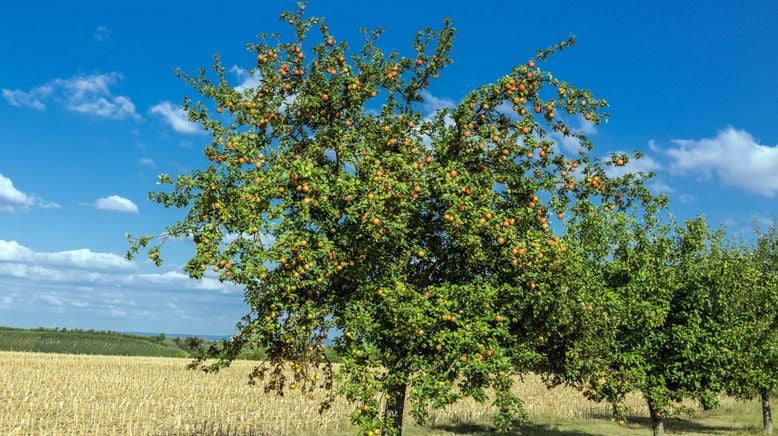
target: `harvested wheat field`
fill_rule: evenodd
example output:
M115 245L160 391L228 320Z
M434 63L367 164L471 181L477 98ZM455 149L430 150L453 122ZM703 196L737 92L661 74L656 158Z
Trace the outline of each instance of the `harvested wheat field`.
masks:
M281 397L264 395L259 388L247 386L247 372L256 363L238 360L228 369L216 374L206 374L185 369L187 360L170 358L99 356L0 352L0 434L312 434L323 435L354 434L347 418L349 408L345 401L338 401L331 410L319 416L317 408L319 396L307 399L296 393ZM535 423L516 430L525 434L577 435L590 434L643 434L648 430L639 418L622 428L608 419L609 406L587 402L576 390L561 388L547 390L537 377L529 377L516 387L527 403L528 412ZM754 403L738 403L724 398L718 422L715 415L699 420L668 421L669 431L675 426L686 434L699 434L743 432L758 425L758 406ZM467 401L434 413L430 427L408 426L410 434L487 433L491 406ZM646 416L639 396L630 399L635 416ZM733 422L726 413L748 418L742 425Z

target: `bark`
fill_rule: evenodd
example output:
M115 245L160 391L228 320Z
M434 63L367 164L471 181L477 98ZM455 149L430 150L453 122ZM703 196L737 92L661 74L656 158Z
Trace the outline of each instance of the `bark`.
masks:
M394 432L398 436L402 436L404 408L407 386L406 382L398 385L393 386L389 389L390 399L386 401L385 410L385 422L390 425Z
M769 392L764 389L760 389L761 400L762 402L763 426L763 430L765 434L772 434L773 430Z
M665 435L662 415L660 411L656 409L655 405L649 400L648 403L650 418L651 416L653 435L656 436L663 436Z

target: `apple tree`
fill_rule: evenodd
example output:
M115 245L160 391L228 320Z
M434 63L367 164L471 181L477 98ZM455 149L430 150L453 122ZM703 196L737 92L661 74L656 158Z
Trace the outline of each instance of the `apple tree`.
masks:
M606 102L542 69L544 58L575 44L572 38L543 51L491 82L467 93L457 105L430 113L423 111L427 90L449 63L455 30L447 19L441 29L420 31L406 56L378 48L379 31L364 31L364 43L356 51L335 36L322 18L305 17L304 5L281 16L292 28L291 38L263 34L247 48L257 57L250 73L260 80L254 89L235 90L217 54L212 74L202 68L196 75L178 74L206 100L182 102L192 121L198 122L213 138L204 148L204 167L178 176L160 175L164 190L150 194L151 201L187 210L184 218L168 227L161 237L131 237L130 257L145 247L155 262L161 262L160 246L166 237L192 237L196 250L184 269L194 279L210 274L244 288L248 312L232 338L207 352L192 365L212 371L229 364L245 346L263 347L269 358L252 372L251 380L270 392L323 388L329 393L321 408L325 410L339 394L355 406L350 420L365 434L401 433L405 403L416 420L424 423L431 407L442 407L468 396L484 402L487 388L494 389L495 426L506 430L522 410L521 400L511 393L512 376L532 370L561 337L575 332L575 314L586 309L586 286L553 287L555 274L569 268L565 238L555 235L554 226L568 217L594 209L606 213L628 206L646 192L637 176L609 178L606 165L625 165L628 155L593 158L591 141L573 125L604 120ZM324 352L329 339L344 360L336 371ZM580 150L566 156L556 143L563 137L577 142Z
M746 286L732 306L736 314L735 334L738 339L732 349L732 355L734 359L733 369L727 391L731 394L744 399L751 399L757 396L762 400L763 431L769 435L773 431L770 395L778 389L778 310L778 230L775 224L766 231L756 230L755 247L739 257L737 264L741 271L738 278Z
M738 331L740 317L737 303L753 282L742 267L740 253L726 245L723 231L711 231L703 217L688 221L684 225L674 224L672 219L660 219L660 209L644 208L642 219L627 215L617 216L606 244L599 243L600 269L607 292L614 294L606 308L610 334L602 337L603 344L600 377L588 385L587 392L591 399L612 401L619 422L624 419L620 403L626 394L633 391L641 392L647 400L654 435L664 434L663 418L676 410L675 404L686 398L698 399L705 408L715 407L717 394L725 389L732 372L736 370L733 350L740 337Z

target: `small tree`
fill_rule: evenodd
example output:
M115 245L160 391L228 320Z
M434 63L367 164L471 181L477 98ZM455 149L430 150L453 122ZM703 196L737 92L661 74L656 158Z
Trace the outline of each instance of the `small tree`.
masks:
M449 63L454 31L448 19L441 30L419 32L410 57L383 53L376 44L381 31L364 31L365 43L359 52L351 52L345 41L337 41L321 18L305 18L301 9L281 14L295 33L291 41L260 34L260 42L247 47L258 59L251 73L262 79L257 87L240 92L228 83L218 55L214 67L216 82L203 69L196 77L178 73L216 107L184 100L190 119L200 122L214 140L204 149L209 166L177 177L159 176L172 190L151 194L152 201L187 209L187 216L167 229L165 237L192 236L197 251L185 269L195 279L212 269L221 279L245 287L249 310L232 339L212 348L193 365L212 371L229 364L244 346L262 346L270 359L253 370L252 381L263 380L266 392L323 387L330 392L322 410L340 393L356 406L350 418L364 433L401 433L406 398L412 403L411 415L423 423L430 407L442 407L468 395L483 402L487 386L495 388L496 426L506 430L521 411L521 401L510 392L512 374L529 371L540 362L547 347L572 328L571 318L584 307L581 287L555 288L553 275L568 267L566 241L554 235L552 223L590 208L609 211L628 205L644 189L635 175L609 180L601 162L588 156L593 143L566 123L573 117L598 124L606 102L543 71L538 64L546 57L575 43L572 38L542 52L498 80L473 90L456 106L428 114L422 112L426 88ZM331 335L344 362L336 374L325 353L324 341ZM565 157L550 136L577 138L581 152ZM131 239L130 256L155 241L150 235ZM628 156L611 156L606 165L625 165ZM159 241L148 252L159 265ZM555 307L556 317L544 318L540 309ZM312 41L309 32L317 24L320 36ZM218 357L217 363L205 365L206 357Z
M758 395L761 399L763 416L763 431L770 435L773 430L770 393L778 389L778 310L778 232L778 228L775 224L765 232L755 229L756 241L754 249L747 255L741 255L738 264L744 272L738 275L750 288L743 290L737 303L737 340L732 350L733 368L728 388L729 393L743 399L751 399ZM746 269L750 274L745 273Z
M630 217L612 227L611 250L603 249L598 254L607 257L600 264L605 284L615 295L607 308L611 334L601 340L609 344L603 354L605 367L600 370L600 378L589 385L590 398L597 400L607 399L613 402L617 417L621 422L623 414L620 404L626 393L637 390L643 394L647 401L654 435L664 435L663 418L673 412L673 404L685 398L697 399L707 408L715 407L715 396L724 388L732 370L732 348L736 342L737 313L734 304L750 282L741 278L736 255L725 248L723 232L711 232L702 216L681 226L662 222L654 210L648 208L642 220Z
M203 339L196 337L187 337L184 341L185 346L188 348L188 351L199 353L202 353Z

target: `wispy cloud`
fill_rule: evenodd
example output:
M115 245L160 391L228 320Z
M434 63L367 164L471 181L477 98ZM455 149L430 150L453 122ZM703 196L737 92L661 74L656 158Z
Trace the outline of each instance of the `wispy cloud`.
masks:
M27 209L34 206L46 209L59 208L60 206L56 203L38 198L37 196L25 193L15 187L12 180L0 173L0 212L13 212L22 209Z
M93 39L98 42L102 42L107 40L111 37L110 31L107 26L98 26L95 31L93 35Z
M561 118L572 132L579 133L588 136L593 136L598 133L596 125L590 121L585 120L582 115L566 116L562 114L556 115ZM579 139L573 136L568 136L556 131L551 131L547 133L551 139L565 152L573 154L578 154L581 150L581 144Z
M50 85L42 85L25 92L19 89L13 90L2 88L2 96L12 105L18 107L27 107L39 110L43 110L46 108L45 101L54 93L54 88Z
M659 179L655 179L647 184L648 189L654 194L668 194L674 192L674 189L667 184L663 181Z
M149 108L149 113L150 113L159 117L171 127L175 132L186 134L199 134L203 132L199 125L189 120L186 112L181 107L177 107L167 100L162 102Z
M773 197L778 193L778 146L770 146L761 144L746 131L728 127L713 138L706 138L695 140L673 140L676 147L662 150L672 161L670 171L679 174L694 173L710 179L716 178L724 185L737 187L758 195Z
M93 203L94 207L100 210L114 211L126 213L138 213L139 211L138 207L130 200L116 195L112 195L107 197L99 198Z
M757 229L764 231L776 223L775 219L775 215L771 215L764 213L752 213L750 214L744 213L731 215L721 221L722 225L728 228L729 232L742 237L746 237L754 234L754 230Z
M692 202L696 200L697 198L696 196L689 194L682 194L678 197L681 202L682 203L687 204Z
M146 157L144 157L138 160L138 164L141 166L147 166L151 167L155 166L155 162L152 158Z
M59 105L68 111L94 116L99 118L119 120L128 119L141 120L130 97L112 94L111 88L123 78L121 74L113 72L103 74L79 75L66 79L57 78L27 91L20 90L2 89L2 96L12 105L18 107L27 107L38 110L44 110L50 102Z
M607 167L605 171L608 176L613 178L622 176L628 174L646 173L655 172L663 168L652 156L644 155L639 159L630 159L624 166L617 166Z
M236 78L239 84L233 88L239 92L243 92L248 89L252 89L257 87L261 81L261 75L257 72L251 73L251 72L235 65L230 68L229 72L233 74Z

